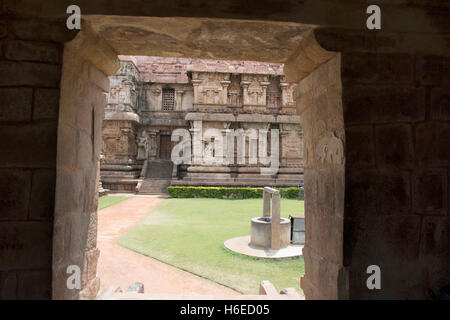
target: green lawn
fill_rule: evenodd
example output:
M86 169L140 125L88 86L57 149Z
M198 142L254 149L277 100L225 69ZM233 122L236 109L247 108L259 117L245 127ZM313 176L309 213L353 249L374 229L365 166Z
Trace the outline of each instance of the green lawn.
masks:
M304 272L304 265L303 258L280 260L270 260L248 257L230 251L223 246L224 241L231 238L250 234L250 218L262 215L262 199L231 200L211 199L167 199L142 220L119 240L119 244L125 247L229 287L245 294L258 294L260 280L270 280L278 290L287 287L293 287L299 289L299 280ZM281 199L281 210L282 216L286 217L290 214L304 215L304 202L299 200Z
M105 208L116 204L120 202L128 199L132 197L130 196L103 196L99 198L98 205L98 210L104 209Z

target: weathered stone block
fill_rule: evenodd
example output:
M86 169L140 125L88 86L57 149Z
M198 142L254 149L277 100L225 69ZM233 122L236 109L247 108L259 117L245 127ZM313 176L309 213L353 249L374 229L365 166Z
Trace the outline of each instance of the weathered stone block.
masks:
M79 296L80 300L91 300L95 299L99 291L100 287L100 278L96 277L87 284L85 288L84 289L80 291Z
M78 142L76 148L76 155L77 159L76 166L81 169L86 169L90 168L95 165L96 159L93 158L93 150L92 139L90 135L83 131L78 132Z
M415 135L416 137L416 156L419 163L429 166L450 166L450 124L441 122L427 122L417 126Z
M101 71L94 66L90 64L89 71L89 80L104 92L108 94L110 87L110 81L107 75L106 75Z
M418 89L410 87L378 86L346 85L343 91L344 115L346 123L367 123L397 121L408 121L413 122L425 120L425 91L422 89Z
M0 100L2 105L0 109L0 121L27 121L31 120L32 100L33 89L29 88L0 88Z
M314 212L308 216L305 220L307 232L306 233L308 244L317 254L331 262L336 263L342 263L343 237L343 220L340 218L324 214L320 212Z
M48 19L44 20L32 19L25 19L23 20L10 20L11 32L19 39L24 40L47 41L64 43L73 39L79 31L77 30L68 30L64 19L56 20L52 20Z
M436 56L426 56L421 58L417 59L416 68L416 80L420 82L420 84L425 85L450 85L450 58L446 57Z
M12 40L6 42L4 52L6 58L10 60L23 61L34 61L52 63L56 64L61 63L62 49L62 45L58 44L45 42L27 41L22 41Z
M450 89L444 88L433 88L431 91L431 115L432 119L439 120L450 120Z
M60 97L58 89L51 89L37 88L35 90L34 97L33 120L52 119L58 119L59 101L59 97Z
M368 53L342 53L342 76L343 80L349 79L353 82L368 83L398 83L413 84L413 61L410 55L406 54L390 54Z
M446 214L447 210L448 193L447 178L447 169L422 169L414 172L413 179L413 207L415 212L429 214Z
M95 249L87 251L85 253L83 275L83 285L87 285L87 283L96 277L97 268L97 264L100 253L100 252L96 247Z
M346 183L345 172L345 168L337 168L339 169L334 169L334 209L335 217L340 218L344 218L345 212L345 187Z
M76 169L59 168L58 171L56 186L57 186L57 196L59 196L55 202L55 212L62 215L66 214L69 216L75 214L81 214L83 203L82 205L84 186L84 180L82 172L75 170Z
M19 270L45 268L51 268L52 254L52 222L0 222L0 237L1 241L0 252L0 270Z
M347 51L356 51L361 52L368 51L376 49L377 45L377 40L378 34L371 34L367 32L363 32L358 30L346 30L346 33L341 30L323 27L325 28L319 28L315 30L316 39L324 49L330 51L343 52L347 55Z
M422 238L420 252L420 258L433 258L435 259L442 258L445 262L444 257L450 262L450 217L433 217L429 216L424 218L422 225Z
M304 248L303 253L305 261L305 269L306 281L302 281L302 288L306 289L303 287L304 283L309 287L305 293L308 294L307 292L313 288L320 288L320 296L307 296L308 299L320 298L327 299L338 299L338 282L340 265L334 263L316 253L315 251L310 248Z
M359 217L379 215L395 215L408 213L410 209L410 203L411 199L410 190L410 180L408 171L392 170L375 170L351 169L346 172L347 178L345 204L346 214L351 217Z
M406 124L397 124L393 125L380 125L375 127L376 143L376 152L377 160L380 165L386 165L400 167L410 167L413 163L413 143L411 126Z
M56 174L55 170L36 170L33 174L32 187L30 201L29 218L39 220L51 220L53 216L54 210L55 187L56 181Z
M2 169L0 172L0 181L3 181L0 185L0 194L2 195L0 199L0 220L26 220L28 215L29 201L29 197L31 186L31 171L27 170L13 169Z
M410 187L411 185L409 172L400 170L392 171L379 170L377 180L377 199L379 214L382 215L396 215L409 213L411 208L411 200Z
M329 168L317 170L317 193L312 195L312 196L316 197L317 201L317 207L323 215L334 216L334 201L335 199L334 194L335 190L334 187L334 183L335 175L333 170Z
M345 252L351 255L346 258L346 262L354 266L363 266L361 272L364 272L368 265L381 263L398 264L404 261L415 263L418 257L420 238L421 217L417 215L395 215L397 216L369 217L360 218L350 221L346 221L345 237L347 240Z
M0 86L34 86L59 88L59 86L61 71L61 67L58 65L52 65L43 63L31 62L23 62L1 61L0 64Z
M17 274L14 272L0 272L0 299L4 300L15 299L17 298Z
M92 90L86 93L86 102L88 103L78 105L78 112L76 116L76 126L83 131L88 134L91 134L92 129L93 113L93 109L95 106L91 103L93 103L93 99L90 95L92 94Z
M64 167L69 168L75 167L76 163L77 155L77 149L73 146L77 146L78 136L79 134L76 129L69 125L60 122L58 130L58 138L62 143L58 144L57 162L63 165Z
M373 126L369 125L365 126L352 126L346 128L346 161L347 165L356 167L365 166L372 166L375 162L375 141L374 137Z
M1 39L7 36L8 32L7 27L7 22L5 21L0 21L0 39Z
M32 300L39 299L51 299L52 275L51 268L40 270L24 271L19 273L17 299L28 299Z
M0 160L0 166L7 167L11 166L18 167L35 167L54 168L56 163L56 122L49 122L45 123L20 125L11 125L0 127Z

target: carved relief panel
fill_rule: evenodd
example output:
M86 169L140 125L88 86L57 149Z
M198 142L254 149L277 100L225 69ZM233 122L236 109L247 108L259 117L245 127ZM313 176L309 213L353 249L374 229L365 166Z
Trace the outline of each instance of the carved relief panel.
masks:
M243 74L241 84L243 88L243 105L266 105L266 89L269 84L267 76L261 75L251 75Z
M194 103L199 104L217 104L224 105L228 103L228 88L230 84L229 78L229 74L221 73L211 73L204 72L200 73L193 73L193 77L192 81L194 88Z

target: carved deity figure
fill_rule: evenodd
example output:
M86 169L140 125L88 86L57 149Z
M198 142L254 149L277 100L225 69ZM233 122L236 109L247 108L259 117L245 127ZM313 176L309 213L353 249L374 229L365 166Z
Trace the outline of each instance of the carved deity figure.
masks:
M138 151L137 160L146 160L148 156L148 138L145 130L142 130L142 131L139 137L138 138Z

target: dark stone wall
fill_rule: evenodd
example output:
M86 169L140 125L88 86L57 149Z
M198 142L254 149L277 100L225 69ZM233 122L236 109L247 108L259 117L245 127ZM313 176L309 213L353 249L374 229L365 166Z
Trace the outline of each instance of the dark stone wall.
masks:
M68 39L67 29L62 31L59 25L43 21L22 20L10 15L3 15L0 24L0 151L0 299L46 299L51 297L52 234L55 191L56 148L59 102L59 88L61 73L63 42ZM38 25L42 32L37 32Z
M339 30L317 30L316 35L323 48L342 52L343 105L346 140L345 215L344 228L344 264L348 272L349 298L420 299L430 298L429 289L437 293L440 287L450 282L450 211L449 192L450 154L448 146L450 142L449 102L450 98L450 58L441 50L440 43L449 34L436 32L427 50L435 50L435 55L424 54L415 47L399 45L403 35L399 33L387 34L383 32L354 34ZM367 290L366 285L366 268L373 264L380 265L382 290ZM353 35L355 42L349 40Z

